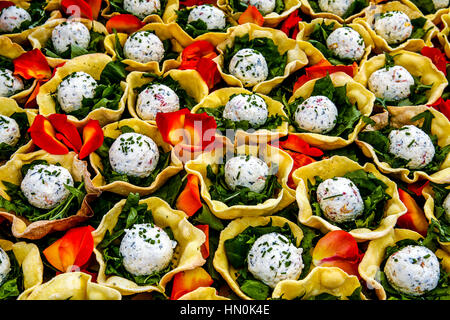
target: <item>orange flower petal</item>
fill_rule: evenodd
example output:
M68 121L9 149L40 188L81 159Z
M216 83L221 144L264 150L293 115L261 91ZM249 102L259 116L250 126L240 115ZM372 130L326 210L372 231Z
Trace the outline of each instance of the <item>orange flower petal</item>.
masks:
M186 108L174 112L164 113L157 113L156 118L156 123L164 141L173 145L175 145L185 140L184 124L186 115L191 112Z
M13 60L14 68L14 74L19 75L28 80L33 78L38 79L49 79L52 74L51 70L45 57L39 49L34 49L24 53L17 58Z
M34 144L51 154L61 155L62 154L67 154L69 151L67 147L56 138L56 133L50 121L41 115L37 115L28 131Z
M171 296L170 300L176 300L185 294L194 290L200 287L209 287L213 283L213 279L203 268L199 267L194 269L180 272L175 275L174 277Z
M209 225L197 225L196 227L203 231L206 237L205 242L202 244L201 249L202 257L205 259L207 259L209 255Z
M64 141L67 141L66 146L67 145L77 152L81 149L82 144L80 135L75 125L68 121L66 114L51 114L48 119L54 128L64 137Z
M109 19L106 23L106 28L109 33L113 33L114 29L117 32L130 34L138 30L144 26L141 20L140 20L135 16L131 14L119 14Z
M350 275L354 275L360 278L360 276L358 272L358 268L359 262L355 262L344 260L337 259L337 260L328 261L321 264L320 266L323 267L336 267L341 269L345 272Z
M302 153L309 156L318 157L322 156L324 154L322 150L318 148L314 147L312 147L306 142L299 137L295 135L290 134L286 140L280 141L279 142L280 147L284 149L288 149L297 152Z
M263 26L264 22L264 18L257 8L255 6L249 5L248 5L247 9L241 14L238 20L239 25L240 24L251 23L255 24L259 26Z
M49 263L58 270L59 270L64 273L64 268L62 262L60 258L59 249L62 239L58 239L58 240L44 250L43 249L43 253Z
M214 143L215 139L215 135L217 127L214 117L210 116L205 113L196 114L188 113L185 117L184 130L185 128L185 135L187 139L184 143L193 146L201 148L202 151L208 146Z
M86 2L89 6L91 8L92 16L94 20L97 20L101 7L102 3L102 0L86 0Z
M359 256L359 249L356 240L348 232L341 230L338 230L329 232L323 237L319 240L314 249L312 254L315 265L322 265L323 263L338 259L343 259L347 260L352 261L358 260Z
M62 0L61 3L61 10L66 14L69 16L79 17L84 18L91 20L93 20L93 15L92 10L88 3L83 0Z
M79 156L78 154L79 159L83 159L96 150L102 146L104 139L104 134L102 129L98 120L90 119L87 124L83 128L83 143L80 149Z
M403 215L398 218L397 222L397 226L401 228L409 229L417 232L426 237L428 226L428 222L422 209L417 203L411 195L407 192L399 188L398 190L400 199L407 208L408 211Z
M196 175L188 174L187 179L187 184L183 190L180 194L176 202L176 208L185 212L189 216L194 215L202 206L199 189L199 179Z

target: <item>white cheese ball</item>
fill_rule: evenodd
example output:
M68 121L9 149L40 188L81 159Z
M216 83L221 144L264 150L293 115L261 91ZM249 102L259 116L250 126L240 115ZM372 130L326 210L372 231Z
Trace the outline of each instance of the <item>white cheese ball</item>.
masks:
M21 91L24 89L24 85L22 79L14 75L12 71L8 69L0 69L0 97L9 97L13 95L19 91Z
M84 98L93 98L95 94L95 90L98 85L95 79L90 75L82 71L78 71L72 73L64 78L59 85L57 91L57 99L63 111L67 113L80 109L82 106L82 102Z
M335 55L342 59L349 59L357 61L361 60L364 54L365 50L365 43L363 39L359 33L353 29L349 27L342 27L334 30L327 38L326 42L328 49L332 51Z
M245 87L250 87L255 85L266 80L269 74L268 67L265 57L257 51L249 48L245 48L238 51L232 58L229 65L229 70L231 74L237 78L242 81Z
M332 221L338 223L353 221L364 212L364 202L356 185L349 179L342 177L334 177L336 178L327 179L319 184L317 191L317 200L325 216Z
M274 10L276 6L276 0L242 0L241 3L247 5L251 5L257 8L262 14L262 15L266 15L274 11Z
M109 151L109 160L113 170L121 174L125 174L130 176L143 178L149 176L156 167L159 160L159 152L157 144L149 137L139 133L129 132L120 135L112 144Z
M398 11L390 11L380 15L375 21L374 28L375 32L381 37L386 40L387 44L397 44L402 42L409 38L412 33L412 29L413 29L410 18L405 13Z
M443 202L443 206L447 220L450 221L450 192L446 197Z
M166 113L176 111L180 109L180 103L178 95L169 87L165 85L161 84L151 84L145 89L139 93L136 104L136 112L141 119L146 120L153 120L156 118L156 114L160 112Z
M151 275L164 269L168 266L172 258L177 242L170 239L166 232L159 227L150 223L134 224L131 228L125 230L125 234L121 241L120 248L120 253L123 258L123 264L126 270L135 276Z
M1 286L4 280L5 280L9 273L11 269L11 265L9 257L5 251L1 248L0 249L0 286Z
M188 17L188 24L199 20L203 21L206 25L208 30L224 29L226 25L226 18L224 12L218 8L214 6L210 5L199 5L191 10Z
M438 284L440 273L440 267L439 262L435 254L426 247L418 245L408 245L390 256L387 260L384 268L384 272L390 285L400 292L410 295L416 296L420 296L434 289Z
M126 41L123 48L124 54L126 58L142 63L147 63L153 61L160 62L164 57L165 51L163 43L156 35L149 31L138 31L131 35Z
M263 98L256 94L237 94L231 99L227 102L223 111L223 117L232 121L241 121L245 120L249 122L251 126L256 126L263 125L267 121L268 115L268 106Z
M61 54L65 52L73 45L79 46L84 49L88 48L91 38L89 29L85 25L80 22L74 21L64 22L56 26L53 30L51 36L51 40L56 51Z
M297 280L301 273L304 266L302 259L303 248L297 248L294 244L290 243L288 238L280 233L272 232L261 236L255 241L250 250L247 257L248 265L248 269L253 276L273 289L281 280Z
M434 6L436 10L443 8L448 8L449 6L449 0L432 0Z
M374 93L376 97L390 101L398 101L408 97L411 93L410 88L414 83L414 79L410 73L403 66L394 66L389 68L382 68L372 73L368 80L368 86L370 91Z
M326 133L332 130L336 124L338 113L337 107L328 97L322 96L311 96L299 105L297 107L294 117L297 124L301 129L315 133Z
M21 183L21 189L30 204L41 209L50 209L54 208L64 201L70 195L70 191L64 186L67 185L73 187L74 183L73 179L68 169L60 166L51 164L47 165L43 164L38 164L29 169L26 174Z
M225 181L230 188L234 190L238 187L248 187L251 191L260 193L264 188L266 180L269 174L269 167L264 161L254 156L239 155L228 160L225 165Z
M397 157L407 160L409 160L407 167L411 169L419 169L425 166L431 162L435 154L435 148L429 136L421 129L413 125L406 125L399 129L391 131L388 137L389 141L390 141L389 152Z
M350 6L355 0L319 0L318 3L321 10L325 12L329 12L341 17L345 14Z
M134 15L140 19L142 19L141 20L150 15L155 13L161 9L161 4L159 0L144 0L146 1L138 0L124 0L123 3L123 8L128 12Z
M27 21L31 21L31 17L29 13L25 9L15 6L11 6L1 10L0 17L0 32L7 33L13 32L14 29L19 28L23 22Z
M0 115L0 144L4 143L10 146L15 146L20 138L20 130L19 126L16 121L12 118L2 115Z

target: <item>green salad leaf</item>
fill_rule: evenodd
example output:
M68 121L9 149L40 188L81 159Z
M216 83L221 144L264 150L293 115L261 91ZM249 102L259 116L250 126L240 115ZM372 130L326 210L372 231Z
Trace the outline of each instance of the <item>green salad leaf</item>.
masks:
M6 251L10 261L10 270L4 279L0 276L0 300L15 300L20 294L24 290L23 277L23 273L21 268L12 250Z

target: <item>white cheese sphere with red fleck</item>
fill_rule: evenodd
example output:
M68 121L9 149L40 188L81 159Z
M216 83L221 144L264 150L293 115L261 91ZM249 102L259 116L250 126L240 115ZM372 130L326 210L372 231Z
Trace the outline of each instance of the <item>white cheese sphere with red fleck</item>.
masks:
M4 115L0 115L0 144L4 143L10 146L12 146L16 145L20 138L20 130L19 126L16 121L12 118L8 117Z
M82 103L84 98L93 98L95 94L95 91L98 85L96 80L89 74L85 72L81 71L77 71L70 74L63 79L59 85L57 91L57 99L61 108L64 112L69 113L79 109L82 107Z
M112 169L120 174L125 174L130 176L144 178L149 176L155 169L159 160L159 152L157 144L149 137L139 133L130 132L119 135L109 149L109 159Z
M259 193L264 189L266 180L269 174L269 167L264 161L254 156L239 155L226 161L225 166L225 181L230 188L234 190L238 187L246 187L255 192Z
M298 105L294 116L297 124L300 128L306 131L323 134L332 130L336 124L338 113L336 105L326 96L311 96L300 104Z
M21 183L21 189L30 204L41 209L50 209L54 208L60 204L70 195L70 191L64 186L67 185L73 187L74 183L73 179L68 169L58 165L48 164L38 164L29 169L26 174Z
M187 23L191 23L198 20L202 21L206 24L207 30L211 30L224 29L226 25L226 18L224 12L218 8L214 6L210 5L199 5L192 9L189 13Z
M320 183L317 189L317 200L324 215L331 221L338 223L353 221L364 212L364 202L356 185L349 179L342 177L334 177L326 180Z
M414 296L420 296L436 288L438 284L440 276L440 267L439 262L435 254L429 249L423 246L417 245L408 245L391 255L387 260L384 268L384 272L389 283L393 287L397 290L403 293Z
M268 115L268 106L263 98L256 94L237 94L228 101L223 111L223 116L225 119L229 119L235 122L238 121L248 121L251 126L256 126L263 125L267 121Z
M0 67L0 97L9 97L20 91L24 90L24 85L22 79L17 76L15 76L11 70L7 69L1 69Z
M0 287L8 275L11 269L11 265L9 257L7 253L1 248L0 249Z
M145 89L139 93L136 103L136 112L141 119L146 120L153 120L156 118L156 114L160 112L166 113L176 111L180 109L180 101L178 95L169 87L165 85L161 84L151 84Z
M319 6L322 11L332 13L338 16L342 17L347 11L351 5L355 0L319 0L318 2Z
M386 40L387 44L398 44L404 41L410 37L413 29L410 18L405 13L398 11L389 11L379 15L379 16L375 18L374 31L381 37Z
M56 26L53 30L51 36L51 40L56 51L56 53L60 54L65 52L72 47L70 45L75 45L84 49L88 48L91 39L89 30L83 23L76 21L66 21Z
M163 43L155 34L149 31L139 31L134 33L129 37L127 39L124 45L123 50L125 57L132 60L142 63L146 63L154 61L159 62L164 58L165 51Z
M123 8L128 12L134 15L140 19L142 20L143 19L148 16L152 14L156 14L161 8L161 4L159 0L124 0L123 3Z
M365 44L363 39L359 33L353 29L349 27L342 27L336 29L330 34L326 40L327 47L338 57L342 59L349 59L357 61L361 60L364 54L365 50Z
M374 93L377 98L384 99L388 101L398 101L408 97L411 93L410 87L414 84L414 79L410 73L404 67L396 65L392 67L379 69L371 74L368 80L368 86L370 91Z
M429 136L421 129L413 125L406 125L397 130L393 130L390 132L388 137L390 142L389 152L397 157L408 160L407 167L411 169L419 169L424 167L431 162L435 154L435 148Z
M265 58L262 54L255 50L249 48L245 48L240 50L234 55L230 61L229 66L229 70L232 75L239 79L243 83L245 87L250 87L255 85L266 80L268 76L269 72L267 63Z
M0 15L0 32L5 33L11 33L16 29L20 29L21 24L27 21L31 22L31 17L29 13L25 9L15 6L11 6L1 10Z
M242 0L241 3L247 5L251 5L257 8L262 14L262 15L266 15L274 11L274 10L276 6L276 0Z

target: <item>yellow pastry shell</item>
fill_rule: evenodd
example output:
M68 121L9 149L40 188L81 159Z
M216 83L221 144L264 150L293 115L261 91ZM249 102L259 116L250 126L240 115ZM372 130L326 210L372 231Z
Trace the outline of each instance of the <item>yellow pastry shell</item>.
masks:
M428 100L426 103L427 105L432 104L437 101L442 94L448 83L443 73L437 69L430 59L417 53L401 50L392 54L395 64L403 67L412 75L420 78L421 83L433 86L426 93ZM354 80L360 83L367 88L369 79L373 72L385 67L385 54L380 54L371 58L362 64L358 73L355 75Z
M188 222L187 217L184 212L172 209L165 201L155 197L151 197L139 201L140 204L146 203L154 218L154 224L162 228L170 227L178 244L174 251L173 261L175 265L174 269L164 275L157 286L152 285L140 286L130 280L117 276L107 276L105 273L106 266L101 252L96 248L94 248L95 255L100 267L98 274L98 283L116 289L123 295L128 295L138 293L156 291L164 293L165 287L175 274L182 271L190 270L203 265L205 261L202 256L200 249L206 238L203 232ZM124 199L117 203L109 212L104 215L100 224L93 233L95 247L101 242L108 230L111 232L114 229L126 200Z
M441 21L442 14L443 15L449 13L449 8L442 8L438 9L435 13L426 15L424 15L420 10L412 1L406 0L400 0L401 2L414 10L415 10L421 13L428 19L432 21L435 25L438 25Z
M19 296L18 300L121 300L121 296L120 292L112 288L92 282L92 276L82 272L70 272L57 275L47 282L28 290Z
M198 103L204 99L208 95L209 91L208 87L200 75L196 70L179 70L173 69L164 74L164 77L170 77L174 80L179 83L180 87L184 89L188 95L192 97ZM127 87L127 105L129 113L133 118L140 119L136 111L136 103L138 94L135 89L150 83L155 79L144 72L134 71L129 73L126 79ZM156 120L144 120L152 125L156 125ZM186 107L181 105L180 105L180 110Z
M301 7L301 1L297 0L283 0L285 6L285 10L281 13L272 12L264 16L264 27L276 28L280 23L284 20L293 12ZM235 21L237 22L242 12L235 12L231 6L229 0L217 0L217 6L223 10L230 13L230 14Z
M229 300L231 299L225 297L218 294L216 289L212 287L200 287L198 288L185 294L178 299L176 300Z
M448 13L441 16L442 21L444 28L439 32L438 37L439 41L442 46L447 57L450 58L450 44L449 40L450 28L450 13Z
M386 193L393 197L385 203L384 216L379 225L374 231L367 228L359 228L348 231L357 241L362 241L376 239L382 237L388 233L393 229L399 217L406 213L407 209L404 204L400 200L396 184L378 171L374 165L370 163L366 163L363 167L346 157L340 156L333 156L333 157L313 163L307 166L295 170L292 176L294 181L297 186L296 193L296 198L299 209L299 214L298 218L299 222L315 229L320 229L322 233L341 229L337 226L329 222L324 218L314 215L310 203L307 181L315 182L314 176L318 176L324 180L329 178L340 177L347 173L362 169L366 172L371 173L378 179L387 185Z
M241 37L247 34L249 35L249 40L256 38L267 38L272 39L274 43L278 48L279 53L282 54L287 53L287 62L283 76L278 76L264 81L257 84L251 88L253 92L267 94L275 87L283 82L283 80L296 71L308 64L308 59L305 53L300 48L296 40L288 38L284 32L275 29L260 27L254 24L247 23L233 28L233 30L228 34L228 39L218 45L217 49L220 53L218 57L214 58L217 63L219 71L224 81L230 86L244 87L243 83L236 77L223 71L224 65L224 54L226 47L234 45L234 39L237 37Z
M300 227L294 223L282 217L274 216L268 217L245 217L233 220L229 223L225 229L220 232L219 244L214 256L213 263L214 267L222 276L229 286L241 299L248 300L253 300L243 292L242 292L236 280L237 276L237 271L229 262L226 253L224 244L226 240L234 238L241 233L248 227L253 227L262 226L272 222L272 225L282 227L287 223L293 234L296 240L296 247L300 247L303 237L303 233Z
M315 12L310 5L308 0L301 0L302 5L300 8L303 13L309 16L313 19L320 18L332 19L335 20L340 23L350 23L356 18L362 15L364 11L364 10L361 11L355 14L344 19L341 17L333 13L329 12L321 11L323 12Z
M126 197L130 192L135 193L139 193L141 196L150 194L154 192L163 185L171 177L178 173L183 169L183 165L170 145L164 142L158 128L138 119L125 119L118 122L112 123L104 127L103 126L104 137L117 138L122 134L119 128L123 126L128 126L134 129L136 133L140 133L149 137L160 147L166 152L171 152L169 165L160 172L150 186L144 187L137 186L127 182L121 181L117 181L107 184L104 177L102 176L101 171L103 168L100 156L94 152L89 155L90 164L95 173L95 177L92 180L94 187L102 191L106 191L116 193Z
M105 54L99 53L95 53L77 57L66 62L63 66L58 68L54 76L40 88L39 92L36 98L37 103L39 107L39 113L46 117L56 112L55 107L55 99L51 96L57 92L58 87L64 78L74 72L82 71L91 75L94 79L98 81L103 70L108 63L112 61L110 57ZM74 116L68 115L68 120L78 127L83 127L91 119L98 120L101 126L119 120L125 110L126 98L126 85L123 81L119 84L124 91L116 110L109 109L103 107L90 111L88 115L83 119L78 119Z
M387 43L387 41L376 33L373 28L375 21L375 16L382 13L390 11L400 11L406 14L411 19L415 19L421 17L425 17L417 10L415 10L398 1L390 1L390 2L378 4L373 4L365 9L362 17L357 18L352 22L361 24L368 31L372 38L375 45L373 50L377 53L399 51L397 50L420 51L425 46L433 46L432 40L438 32L438 28L428 19L423 27L424 30L428 30L422 39L408 39L397 46L393 47Z
M64 231L76 226L91 217L93 213L89 205L90 202L97 197L98 191L94 188L90 179L90 174L87 169L87 163L78 159L74 151L64 155L52 155L42 150L24 154L17 154L3 166L0 169L0 181L6 181L19 186L23 178L21 174L21 169L23 165L33 162L35 160L45 160L50 164L55 164L59 163L62 167L68 169L75 181L84 181L87 193L77 213L73 211L72 215L66 218L54 220L41 220L30 223L25 217L20 217L11 212L2 211L5 209L0 209L0 216L5 218L12 223L11 230L14 237L19 238L25 238L33 240L40 239L50 233L56 231ZM6 193L4 184L0 182L0 195L6 199L10 199Z
M33 31L28 37L28 39L33 49L37 49L41 50L46 47L47 42L51 39L53 30L59 25L65 22L70 21L74 21L79 22L86 26L88 30L106 35L108 35L108 31L107 31L105 26L98 21L81 18L74 18L68 19L62 18L60 19L53 20L45 25ZM59 65L70 60L70 59L57 58L51 57L46 57L50 67L54 68ZM104 53L103 51L98 53Z
M390 125L395 128L399 128L405 125L421 125L424 120L420 120L413 123L410 119L418 114L428 110L434 115L431 126L431 134L437 136L437 143L440 147L444 147L450 144L450 137L448 133L450 132L450 124L447 118L441 113L432 108L424 106L418 106L414 107L388 107L390 118ZM439 171L429 174L419 170L413 172L413 176L409 177L410 170L406 168L392 168L388 163L380 161L373 147L367 143L357 139L355 142L361 149L365 156L372 158L380 171L386 174L391 174L407 183L413 183L421 179L425 179L439 184L450 183L450 155L449 153L441 166ZM375 126L381 128L388 124L388 112L372 117L375 122ZM366 130L373 130L370 126Z
M362 286L361 285L357 277L353 275L349 275L339 268L335 267L315 267L303 280L285 280L278 283L273 292L272 298L279 299L293 300L300 297L304 300L311 298L324 293L339 297L343 300L348 300L348 297L357 289ZM366 300L365 296L361 292L361 299Z
M362 85L343 72L337 72L330 75L332 81L334 86L337 87L346 85L347 96L351 104L355 104L363 116L369 116L372 112L375 99L374 95ZM356 138L359 132L365 127L365 123L361 117L353 130L346 139L335 136L329 136L324 134L312 133L304 133L296 132L292 126L290 129L290 133L299 137L311 145L326 150L338 149L346 146L352 143ZM292 97L288 100L290 104L300 97L306 99L310 97L317 79L314 79L307 82L295 91Z
M233 219L241 217L269 215L286 207L295 200L287 184L288 177L293 165L293 160L288 154L281 150L266 144L258 145L242 145L235 147L236 154L240 154L251 155L262 158L267 164L272 163L278 165L277 180L282 187L275 199L271 198L257 205L240 205L228 206L224 203L220 201L211 199L209 189L211 182L207 177L207 166L210 164L213 170L217 170L218 165L228 152L233 152L232 148L216 148L209 152L205 152L193 160L188 161L185 165L185 169L187 173L196 175L199 179L200 183L200 195L214 215L222 219Z
M288 134L288 122L284 120L281 125L275 129L270 130L266 129L259 129L252 132L248 132L241 129L236 130L235 135L235 141L244 141L247 143L256 143L263 140L268 142L277 139ZM192 113L196 113L201 108L216 109L227 104L233 94L252 94L252 92L245 89L237 87L233 88L229 87L216 90L210 94L192 109ZM265 95L256 93L259 96L266 102L268 111L268 116L278 115L288 118L284 110L283 104Z
M175 11L179 9L179 0L167 0L166 6L164 11L162 17L156 14L152 14L144 18L142 21L144 24L151 23L157 23L168 22L169 17L173 15ZM106 6L101 12L101 16L106 19L110 19L112 17L120 14L119 12L115 12L111 11L114 10L111 6L111 0L105 0Z

